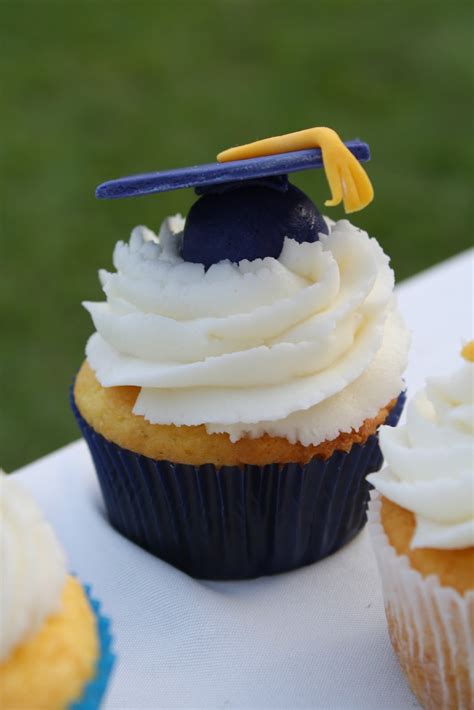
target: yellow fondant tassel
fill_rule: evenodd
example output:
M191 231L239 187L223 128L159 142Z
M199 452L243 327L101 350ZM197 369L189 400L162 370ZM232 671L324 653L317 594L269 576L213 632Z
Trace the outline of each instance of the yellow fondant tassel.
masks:
M465 344L461 351L461 355L466 361L470 362L474 362L474 340L472 340Z
M364 208L373 200L374 194L372 185L364 169L343 142L335 131L326 127L316 127L297 132L265 139L241 146L228 149L218 154L217 158L218 162L225 162L260 157L313 148L321 148L324 168L331 191L331 199L325 202L325 206L335 206L343 202L346 213L358 211Z

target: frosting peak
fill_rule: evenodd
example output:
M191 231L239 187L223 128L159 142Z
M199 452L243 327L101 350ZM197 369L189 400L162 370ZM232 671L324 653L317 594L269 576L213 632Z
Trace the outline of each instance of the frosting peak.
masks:
M0 661L4 660L19 643L31 636L41 627L47 616L59 609L61 595L66 577L65 561L63 552L50 526L45 520L39 508L29 493L8 476L0 474Z
M384 496L415 514L416 528L410 547L428 547L444 549L464 548L474 545L474 364L469 361L448 377L427 378L426 389L418 393L408 407L406 425L394 429L382 427L380 433L381 447L389 468L377 474L372 474L367 478Z

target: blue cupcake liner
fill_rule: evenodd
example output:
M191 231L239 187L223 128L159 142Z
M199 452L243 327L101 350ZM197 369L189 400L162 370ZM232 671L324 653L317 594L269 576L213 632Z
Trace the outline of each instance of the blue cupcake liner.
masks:
M212 464L197 466L152 459L120 447L96 432L78 412L71 388L71 407L92 455L110 523L121 533L145 549L194 577L212 579L242 579L284 572L315 562L333 553L349 542L365 526L367 504L371 487L365 476L380 469L383 461L376 433L363 444L354 444L349 452L336 451L326 460L315 458L307 463L229 466L216 467ZM405 393L401 393L385 424L396 426L405 403Z
M115 661L115 656L112 650L112 636L110 628L111 624L109 619L101 614L100 609L100 603L91 596L91 591L89 585L83 585L83 587L96 619L98 637L99 641L99 657L97 663L96 672L94 677L85 687L81 698L69 705L69 710L98 710L106 690L108 683Z

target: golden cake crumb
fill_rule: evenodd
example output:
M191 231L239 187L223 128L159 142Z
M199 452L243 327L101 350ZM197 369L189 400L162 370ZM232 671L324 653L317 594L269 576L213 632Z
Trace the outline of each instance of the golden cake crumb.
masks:
M304 446L299 442L292 444L285 438L265 435L255 439L243 438L232 444L228 434L208 434L204 425L192 426L183 426L152 424L139 415L132 414L132 410L139 392L139 387L126 386L105 388L101 386L88 363L84 361L76 379L74 390L75 402L81 414L94 430L121 447L157 460L166 460L184 464L199 465L211 463L217 466L250 464L261 465L272 463L306 463L314 457L327 459L337 450L349 452L353 444L364 443L386 419L396 400L392 401L380 410L376 417L365 420L359 430L341 434L335 439L323 442L316 446Z
M474 547L463 549L451 549L447 550L430 548L419 548L411 549L409 546L415 530L415 517L413 513L382 497L381 506L381 519L383 527L390 543L399 555L406 555L410 562L411 567L419 571L424 578L433 574L439 577L441 585L452 587L462 594L474 588Z
M62 600L62 610L48 618L41 629L30 639L18 646L13 652L0 666L0 708L6 710L62 710L81 697L84 688L94 675L99 651L95 618L81 585L73 577L68 577L64 589Z

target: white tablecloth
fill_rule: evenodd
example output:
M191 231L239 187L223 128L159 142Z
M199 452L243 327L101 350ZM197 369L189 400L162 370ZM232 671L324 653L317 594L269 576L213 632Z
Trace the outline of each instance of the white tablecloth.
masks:
M379 581L366 530L334 556L301 570L282 575L245 582L202 582L193 580L124 539L108 525L85 443L78 441L22 469L18 477L36 496L66 549L72 569L82 581L91 583L112 621L118 660L105 705L118 710L142 710L156 708L370 708L378 709L418 707L400 672L388 639ZM447 373L459 363L458 354L463 341L472 336L472 303L474 252L464 253L403 283L398 289L400 307L414 335L407 381L410 393L422 386L424 375Z

